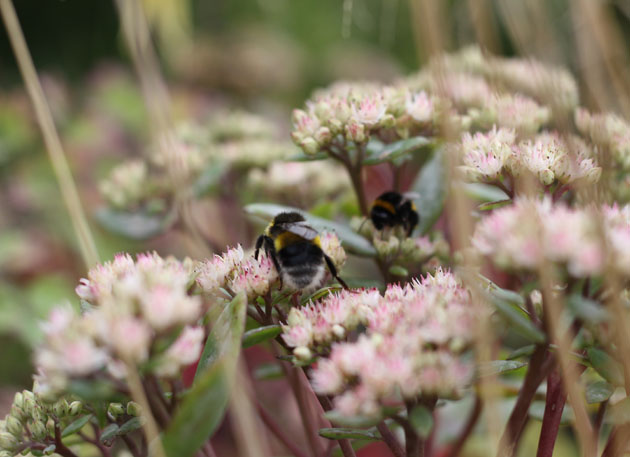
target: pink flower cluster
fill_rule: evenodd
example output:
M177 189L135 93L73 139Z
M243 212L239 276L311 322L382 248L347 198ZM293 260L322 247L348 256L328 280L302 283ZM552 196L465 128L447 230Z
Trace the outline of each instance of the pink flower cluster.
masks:
M556 181L565 184L580 180L592 183L599 181L602 170L597 164L594 151L581 139L575 136L561 137L557 132L543 132L532 139L516 143L515 130L502 128L497 129L496 126L486 133L479 132L474 134L464 133L461 140L462 159L464 164L461 168L471 180L491 182L502 179L505 175L518 176L525 172L530 173L537 177L542 184L549 185Z
M117 255L115 259L93 268L77 287L77 294L85 302L86 312L79 314L69 305L55 308L43 326L46 341L37 349L35 357L39 390L43 392L58 392L64 388L69 379L90 376L106 376L123 379L126 374L125 363L143 364L152 358L152 370L159 376L176 376L183 366L193 362L199 357L204 339L205 330L195 325L204 312L201 299L187 294L192 279L191 265L170 258L164 259L154 253L138 254L136 262L127 254Z
M590 138L594 143L602 146L610 150L616 163L626 171L630 170L630 123L615 114L591 114L586 110L581 108L576 110L575 115L575 122L578 129L582 134Z
M607 265L613 265L620 274L630 277L630 207L575 208L570 208L563 204L553 204L549 198L539 201L522 198L516 200L514 204L494 211L478 223L472 241L474 246L481 254L489 256L501 267L519 269L536 269L544 259L566 266L569 273L576 277L584 277L602 274Z
M433 276L429 275L404 286L390 285L383 296L376 290L345 292L327 297L319 303L303 308L294 308L284 329L284 340L291 346L296 346L296 354L303 354L305 348L324 357L320 358L312 375L313 388L320 394L335 395L334 408L344 415L378 415L382 406L423 395L437 395L441 397L457 397L470 381L474 367L460 355L469 347L473 337L475 311L468 292L450 272L439 269ZM366 328L357 338L352 336L360 327Z
M367 83L338 83L326 89L316 92L313 98L307 102L305 110L294 110L292 139L308 154L313 154L329 146L338 135L344 136L348 142L363 143L368 141L371 135L389 129L404 137L408 136L410 131L432 132L440 108L435 97L424 91L411 90L404 85L392 86L383 86Z

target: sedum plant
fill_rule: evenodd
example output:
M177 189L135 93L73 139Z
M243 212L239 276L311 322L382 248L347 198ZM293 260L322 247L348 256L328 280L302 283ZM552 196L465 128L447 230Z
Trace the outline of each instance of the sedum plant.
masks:
M281 212L299 211L319 234L318 243L350 287L343 290L325 277L319 289L310 294L284 286L272 255L255 256L241 246L217 249L210 258L179 261L154 254L122 255L91 270L77 288L81 312L69 306L56 309L44 325L46 337L35 357L38 371L33 391L17 394L11 413L0 426L1 456L26 451L74 456L86 445L105 456L126 448L134 457L162 453L169 456L216 455L211 440L230 404L235 415L241 411L234 397L240 349L254 346L273 355L273 366L258 367L256 383L273 376L284 376L296 400L306 442L298 442L254 396L248 397L267 429L295 457L330 455L336 448L347 457L367 441L383 441L395 457L460 455L481 419L500 433L488 443L488 455L515 456L528 421L542 420L537 456L551 456L562 424L574 427L583 455L595 455L602 442L605 457L628 446L630 367L627 360L630 264L629 141L627 121L610 113L593 114L579 107L578 86L567 71L530 60L497 58L471 48L434 58L422 71L391 84L339 82L317 92L293 113L291 137L300 153L269 133L270 125L247 113L218 117L208 125L180 130L172 157L153 156L117 168L101 187L110 211L142 212L153 206L164 208L182 192L195 203L220 198L216 177L231 176L245 184L231 189L250 216L268 221ZM377 231L370 218L373 199L385 189L404 193L417 207L420 223L411 235L396 226ZM324 212L321 200L346 197L350 188L354 195L350 204ZM454 407L461 421L450 435L442 433L447 410ZM174 156L184 164L176 181L161 179ZM385 183L378 189L370 175L377 170ZM268 195L275 203L254 201L253 197ZM510 410L506 417L494 417L499 409Z

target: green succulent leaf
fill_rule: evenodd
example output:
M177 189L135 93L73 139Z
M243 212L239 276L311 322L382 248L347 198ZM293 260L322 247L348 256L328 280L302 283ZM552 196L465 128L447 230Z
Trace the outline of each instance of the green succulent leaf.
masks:
M170 457L191 457L215 431L220 424L225 414L236 369L245 322L247 303L245 295L241 292L228 304L217 319L209 336L200 361L192 388L188 391L164 435L163 443L166 454Z
M276 338L282 331L282 326L275 324L277 325L272 325L260 327L250 330L244 333L242 343L242 348L247 348L266 341Z
M364 165L374 165L386 162L391 162L403 157L416 151L420 148L430 143L430 140L425 137L419 136L401 140L390 144L375 144L371 147L369 149L371 153L363 162Z
M81 430L90 420L93 416L92 414L88 414L77 419L64 428L61 434L62 438L67 437Z
M119 210L105 207L97 210L95 216L98 222L106 229L114 233L133 240L143 240L148 239L163 233L169 229L177 219L176 212L172 211L165 214L152 214L146 211L140 210L134 212Z
M382 417L353 416L349 417L341 415L341 414L334 410L332 410L325 413L325 417L334 425L349 428L366 428L374 426L379 423L382 419Z
M111 444L118 435L119 430L119 426L116 424L110 424L103 429L100 435L100 442L105 443Z
M412 186L412 191L418 196L414 200L416 206L420 217L420 221L417 229L421 234L425 234L431 229L442 213L447 194L448 187L446 166L442 148L438 148L434 152L430 160L425 164Z
M608 400L611 396L615 389L612 385L605 381L600 380L590 383L586 388L586 399L588 404L600 403Z
M478 372L480 377L503 374L511 372L519 369L527 365L526 363L518 361L512 360L495 360L486 363L479 366Z
M381 439L380 435L376 429L370 429L366 430L349 428L323 428L319 430L319 435L325 438L333 440L348 439L357 439L373 441Z
M610 313L596 301L589 299L577 294L569 295L567 302L568 308L574 316L575 316L590 324L597 324L607 322L610 318Z
M434 420L431 411L422 405L416 405L409 414L409 420L411 424L414 428L416 432L421 438L426 439L429 435L434 424Z
M497 187L492 185L480 183L463 183L461 186L465 194L477 201L484 202L495 202L504 201L509 199L508 195L503 191Z
M587 348L587 355L592 367L606 380L614 385L620 386L624 386L624 376L621 364L615 360L604 351L595 347Z

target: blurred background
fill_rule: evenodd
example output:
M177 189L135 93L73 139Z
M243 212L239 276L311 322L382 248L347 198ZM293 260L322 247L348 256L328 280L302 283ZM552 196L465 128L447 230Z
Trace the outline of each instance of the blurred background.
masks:
M567 67L578 79L582 105L595 111L612 110L628 117L630 106L630 77L628 71L630 32L630 1L624 0L289 0L142 0L162 75L167 83L175 125L205 125L219 113L243 110L260 115L274 132L270 135L291 147L289 133L291 109L301 107L314 89L339 80L372 80L388 82L418 69L439 50L454 51L477 42L487 52L507 56L528 56ZM164 255L191 256L191 246L185 229L176 224L134 235L115 230L97 212L105 205L98 186L117 163L141 157L152 147L151 116L122 31L116 2L107 0L19 0L15 6L41 79L102 259L109 259L118 251L137 252L154 249ZM5 30L0 37L0 361L0 417L16 389L32 387L31 349L40 339L38 319L45 317L50 307L74 296L73 290L85 270L76 240ZM241 205L260 199L255 187L256 173L266 172L267 165L249 164L215 182L204 201L197 202L193 212L198 228L212 250L240 242L249 247L256 232L240 211ZM353 198L344 189L331 189L320 201L284 202L306 207L325 217L354 210L343 208L344 201ZM573 455L570 437L562 436L557 447L557 455ZM379 187L378 167L369 178ZM248 360L256 360L264 354L248 353ZM529 433L535 441L537 423ZM247 180L248 186L231 188ZM270 192L264 198L277 201ZM332 199L342 207L331 207Z

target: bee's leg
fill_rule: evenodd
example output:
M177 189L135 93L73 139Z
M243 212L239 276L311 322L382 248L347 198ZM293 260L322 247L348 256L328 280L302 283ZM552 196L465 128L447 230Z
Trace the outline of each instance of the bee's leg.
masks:
M400 208L401 221L407 233L407 236L410 237L413 231L419 222L419 218L418 214L415 210L413 205L411 201L406 201Z
M265 235L260 235L256 241L255 250L254 256L255 260L258 260L258 255L261 248L266 237Z
M276 255L275 247L273 241L270 237L264 236L264 247L267 254L271 259L277 271L280 283L279 290L282 290L283 287L282 270L278 261Z
M334 278L342 285L344 289L349 289L348 285L338 276L336 267L335 266L333 262L328 255L324 254L324 258L326 262L327 266L331 273Z

